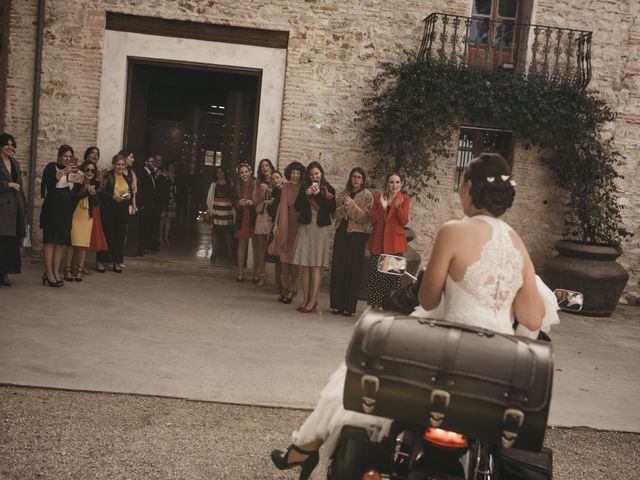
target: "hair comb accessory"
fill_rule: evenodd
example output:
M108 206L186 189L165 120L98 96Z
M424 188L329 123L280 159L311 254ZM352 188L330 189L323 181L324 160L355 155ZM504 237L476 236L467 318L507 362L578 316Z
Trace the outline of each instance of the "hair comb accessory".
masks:
M486 181L490 183L493 183L495 181L495 177L489 176L487 178L486 176Z
M509 180L510 176L508 175L501 175L502 182L503 181L507 182L505 181Z
M236 174L239 174L239 170L243 167L244 167L248 168L250 172L252 172L252 168L251 167L248 163L244 162L243 162L239 164L238 165L236 168Z

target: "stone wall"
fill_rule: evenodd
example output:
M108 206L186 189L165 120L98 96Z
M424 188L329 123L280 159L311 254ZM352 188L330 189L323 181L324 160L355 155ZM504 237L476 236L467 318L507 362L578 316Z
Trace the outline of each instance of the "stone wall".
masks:
M47 162L53 160L59 143L71 143L80 155L86 146L95 143L105 16L106 11L192 21L290 31L279 160L281 166L294 160L323 162L331 182L341 187L353 165L370 166L359 126L354 119L364 97L372 94L372 80L379 71L379 62L400 60L403 49L417 49L422 36L422 19L433 11L468 15L471 0L440 1L434 0L277 0L271 1L131 0L48 0L47 5L37 169L37 176ZM580 1L537 0L534 6L535 23L593 31L593 88L598 89L620 115L612 128L627 161L622 173L629 173L622 182L627 227L637 231L640 218L640 183L633 174L638 169L640 66L640 28L635 20L640 15L638 0ZM514 174L518 182L518 194L515 206L507 218L522 235L538 267L551 254L553 241L562 233L561 193L553 186L548 172L537 160L537 152L520 143L515 148ZM6 112L1 124L16 134L20 147L17 159L27 166L33 71L33 58L35 47L35 0L12 1ZM439 201L414 202L411 225L417 233L416 248L427 253L437 226L444 220L461 215L453 188L454 159L442 159L441 166L445 174L433 190ZM640 293L640 234L624 245L625 253L621 260L632 276L626 292L632 296ZM102 152L107 157L115 152Z

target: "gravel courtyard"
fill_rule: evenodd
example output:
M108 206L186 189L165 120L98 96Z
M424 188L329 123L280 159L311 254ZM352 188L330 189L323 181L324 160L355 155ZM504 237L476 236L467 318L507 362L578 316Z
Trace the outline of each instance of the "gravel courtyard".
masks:
M0 387L0 478L4 480L53 479L271 479L296 479L296 473L278 471L270 464L269 453L272 448L287 446L290 433L305 417L307 412L298 410L252 407L144 396L76 392L34 388L6 387ZM635 480L640 477L640 435L575 428L550 428L547 434L547 445L554 450L554 478L558 480L610 479Z

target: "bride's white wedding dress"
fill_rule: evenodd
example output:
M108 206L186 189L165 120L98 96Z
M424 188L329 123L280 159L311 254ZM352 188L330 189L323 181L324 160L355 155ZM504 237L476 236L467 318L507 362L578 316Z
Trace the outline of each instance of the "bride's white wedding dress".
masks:
M514 334L512 304L515 296L523 283L523 258L520 252L513 244L510 234L511 228L504 222L493 217L480 215L473 217L484 221L492 227L492 237L484 245L479 259L467 267L463 278L459 283L447 276L443 299L437 308L428 312L419 307L414 311L414 316L443 319L450 321L493 330L505 334ZM392 420L344 410L343 405L343 393L346 368L344 362L330 378L328 383L321 392L317 406L298 431L292 434L293 444L300 445L324 438L323 455L329 455L333 452L341 427L346 424L362 426L379 435L387 435ZM543 298L546 312L542 329L548 331L551 325L559 322L555 296L538 277L538 287ZM535 338L538 332L531 332L521 326L517 332Z

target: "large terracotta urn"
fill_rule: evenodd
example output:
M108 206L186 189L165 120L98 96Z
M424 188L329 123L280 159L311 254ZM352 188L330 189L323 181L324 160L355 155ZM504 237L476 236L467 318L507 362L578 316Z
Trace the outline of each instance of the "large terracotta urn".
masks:
M622 254L622 250L616 247L596 245L567 240L560 240L554 245L559 255L549 258L545 263L543 269L543 278L545 282L552 290L558 288L581 292L584 296L584 304L579 314L593 316L609 316L615 308L629 277L627 271L615 260Z

